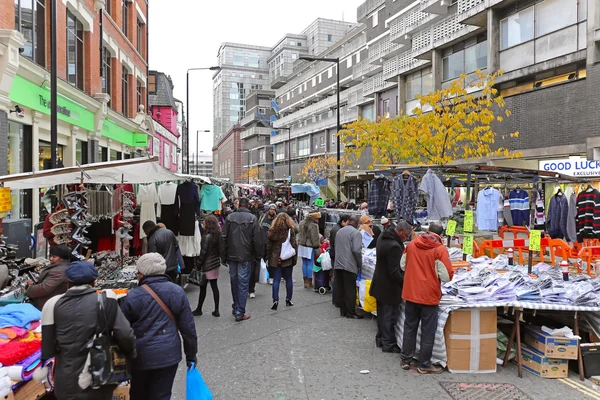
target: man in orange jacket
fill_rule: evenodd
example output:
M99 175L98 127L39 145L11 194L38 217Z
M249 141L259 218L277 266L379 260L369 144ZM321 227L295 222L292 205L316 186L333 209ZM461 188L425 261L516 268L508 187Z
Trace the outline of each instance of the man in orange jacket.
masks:
M405 301L405 319L402 352L402 368L408 370L412 367L411 363L416 349L416 340L419 323L421 324L421 343L417 371L421 374L441 373L444 369L432 364L431 360L438 320L438 307L442 295L441 290L441 282L451 280L453 272L447 249L442 243L441 235L444 227L437 223L432 223L427 232L410 242L401 260L401 267L405 272L402 296Z

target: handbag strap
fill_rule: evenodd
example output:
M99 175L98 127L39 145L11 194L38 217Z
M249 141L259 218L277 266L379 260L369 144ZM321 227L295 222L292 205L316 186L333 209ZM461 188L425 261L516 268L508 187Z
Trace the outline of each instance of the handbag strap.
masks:
M141 287L147 291L154 299L169 317L177 326L177 323L175 317L172 312L165 304L160 298L147 284L143 284Z

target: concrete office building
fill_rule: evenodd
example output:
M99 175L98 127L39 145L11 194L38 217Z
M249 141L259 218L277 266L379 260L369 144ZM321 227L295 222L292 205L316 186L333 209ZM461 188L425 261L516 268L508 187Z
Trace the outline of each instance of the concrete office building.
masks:
M195 175L207 177L213 177L213 158L212 154L207 154L200 152L197 156L195 155L191 156L190 165L190 174Z

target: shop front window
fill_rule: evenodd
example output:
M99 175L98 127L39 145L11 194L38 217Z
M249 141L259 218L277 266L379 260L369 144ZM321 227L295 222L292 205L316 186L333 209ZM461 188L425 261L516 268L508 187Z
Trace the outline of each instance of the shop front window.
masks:
M39 143L39 170L46 170L51 169L51 147L49 142L41 141ZM58 144L57 155L57 167L59 168L64 167L63 160L63 154L64 146Z
M110 149L110 161L114 161L119 159L118 151Z
M77 140L76 147L76 158L77 162L81 165L89 163L88 162L88 156L87 152L88 148L88 143L80 140Z

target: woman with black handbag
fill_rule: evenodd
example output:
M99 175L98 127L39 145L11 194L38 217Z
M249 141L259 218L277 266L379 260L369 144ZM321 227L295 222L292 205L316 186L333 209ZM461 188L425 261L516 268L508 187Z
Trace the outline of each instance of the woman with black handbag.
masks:
M216 217L212 215L207 215L203 222L204 232L201 242L201 252L198 258L198 270L202 273L199 282L200 290L197 308L193 312L194 317L203 315L202 310L203 304L206 297L208 283L210 283L215 305L212 315L216 317L220 317L219 308L219 291L217 281L221 264L220 255L220 251L221 231L219 223Z

